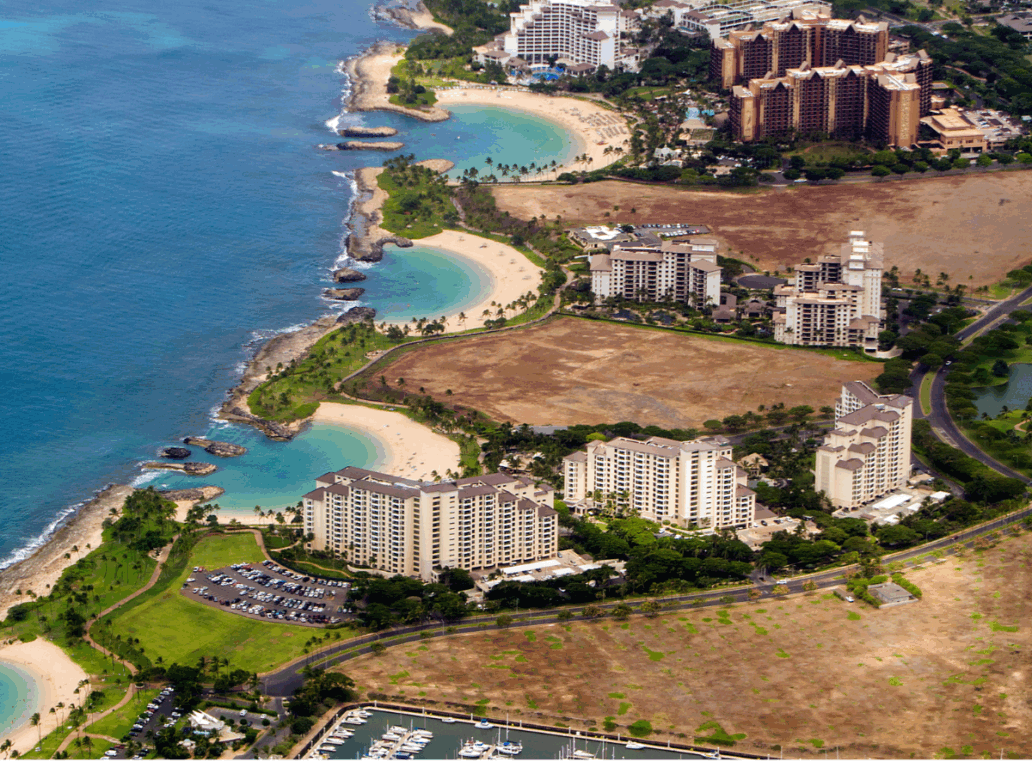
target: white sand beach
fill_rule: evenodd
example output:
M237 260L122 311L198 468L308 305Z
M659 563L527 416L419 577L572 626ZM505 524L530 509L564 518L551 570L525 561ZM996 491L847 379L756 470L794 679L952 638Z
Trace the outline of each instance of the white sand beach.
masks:
M383 455L369 467L380 472L420 480L432 480L434 471L443 476L448 469L456 473L459 468L459 447L455 442L398 412L351 404L321 403L312 418L313 422L341 426L369 434L380 448Z
M608 110L586 100L537 94L513 88L470 85L463 84L452 88L435 90L437 105L445 108L456 105L480 105L517 110L532 114L561 126L567 131L573 147L571 156L579 156L586 153L591 160L589 163L568 163L554 172L523 178L527 181L553 179L564 171L588 171L604 167L620 158L620 153L604 154L605 148L626 148L630 138L625 120L620 113Z
M38 703L32 712L40 712L40 728L32 726L28 721L16 728L0 729L0 739L12 741L12 749L24 754L36 747L40 737L44 737L55 729L59 723L67 718L68 708L71 704L79 704L84 694L74 694L81 680L88 679L86 673L57 646L41 637L29 643L17 642L0 646L0 661L14 665L34 678L37 687ZM62 701L66 708L50 715L49 709L56 706Z
M459 310L445 318L445 333L451 333L474 329L482 326L485 310L490 311L490 317L495 317L498 306L504 307L529 293L535 294L541 278L541 270L519 251L509 245L458 231L445 230L439 234L414 241L414 245L451 251L476 264L483 273L489 276L491 288L488 297L461 310L467 319L459 319ZM411 317L400 315L389 322L410 323ZM523 310L519 308L505 311L506 318L511 318Z

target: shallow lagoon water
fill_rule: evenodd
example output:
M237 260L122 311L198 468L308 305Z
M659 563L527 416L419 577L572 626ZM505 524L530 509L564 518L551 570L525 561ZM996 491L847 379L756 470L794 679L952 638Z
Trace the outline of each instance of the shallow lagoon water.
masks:
M5 738L5 733L25 723L34 712L39 711L38 702L38 692L32 677L16 666L0 661L0 738Z
M1032 396L1032 364L1024 363L1013 363L1011 367L1008 381L1001 385L989 387L973 388L974 398L974 404L979 414L985 413L992 417L996 417L1005 406L1010 410L1023 410Z

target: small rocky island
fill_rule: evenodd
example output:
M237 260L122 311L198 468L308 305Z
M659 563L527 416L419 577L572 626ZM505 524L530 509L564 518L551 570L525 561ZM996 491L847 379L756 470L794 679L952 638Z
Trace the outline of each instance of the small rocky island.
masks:
M318 147L324 150L355 151L396 151L404 148L404 143L400 142L382 141L374 141L370 142L353 140L343 142L334 144L323 144Z
M187 437L183 439L183 443L188 445L199 446L209 453L222 458L241 456L247 452L247 448L239 445L221 441L215 441L202 437Z
M344 137L358 138L379 137L389 137L397 134L398 130L394 128L386 126L381 126L377 127L348 127L338 130L338 135Z
M163 458L179 460L187 458L191 456L191 451L185 448L172 446L161 449L157 455Z
M211 463L191 462L179 463L181 462L146 462L141 466L146 469L172 470L193 476L206 476L212 474L218 470L217 466Z
M157 493L163 498L174 502L189 501L200 503L208 501L222 495L225 491L223 488L215 486L201 486L203 487L168 490L164 490Z
M343 268L335 271L333 275L334 281L340 283L360 282L366 280L367 276L358 270L351 268Z
M351 288L328 288L323 291L323 296L330 299L340 301L351 301L356 300L364 294L365 288L353 287Z

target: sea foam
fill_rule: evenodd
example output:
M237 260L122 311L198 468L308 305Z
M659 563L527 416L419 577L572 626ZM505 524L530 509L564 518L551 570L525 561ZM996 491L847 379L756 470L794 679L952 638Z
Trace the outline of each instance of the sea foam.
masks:
M32 539L23 546L14 550L6 557L0 560L0 570L4 569L26 559L47 542L60 527L73 516L85 505L87 501L82 501L59 511L55 517L36 538Z

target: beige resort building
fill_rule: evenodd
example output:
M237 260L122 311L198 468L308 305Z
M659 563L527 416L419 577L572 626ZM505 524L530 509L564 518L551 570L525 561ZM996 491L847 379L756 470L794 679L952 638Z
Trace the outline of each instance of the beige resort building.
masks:
M698 528L709 532L726 528L739 529L752 527L755 513L755 492L745 486L747 473L731 460L732 446L716 440L679 442L655 437L642 441L618 437L608 442L594 441L587 444L586 451L573 453L564 459L564 501L579 512L593 506L598 492L604 500L607 495L626 493L628 506L637 510L641 517L659 521L668 521L677 526Z
M815 262L796 265L794 285L782 285L774 290L776 309L773 319L775 340L782 343L804 346L862 347L866 352L877 352L883 317L882 304L883 245L867 240L863 231L852 231L838 253L825 255Z
M816 453L815 489L826 494L835 508L852 510L906 484L910 476L913 399L903 395L880 395L864 382L858 381L845 384L837 401L835 426Z
M313 548L345 555L348 560L394 574L410 575L431 583L441 568L485 569L551 558L558 552L558 514L552 507L554 490L546 484L535 484L531 479L493 474L436 483L416 481L349 466L316 478L317 488L302 497L304 530L314 535Z
M610 254L590 255L591 289L597 301L616 296L634 300L657 302L668 299L674 302L689 303L700 309L707 305L720 306L721 270L717 263L717 241L710 238L695 237L682 241L664 241L661 246L622 247L616 244Z

